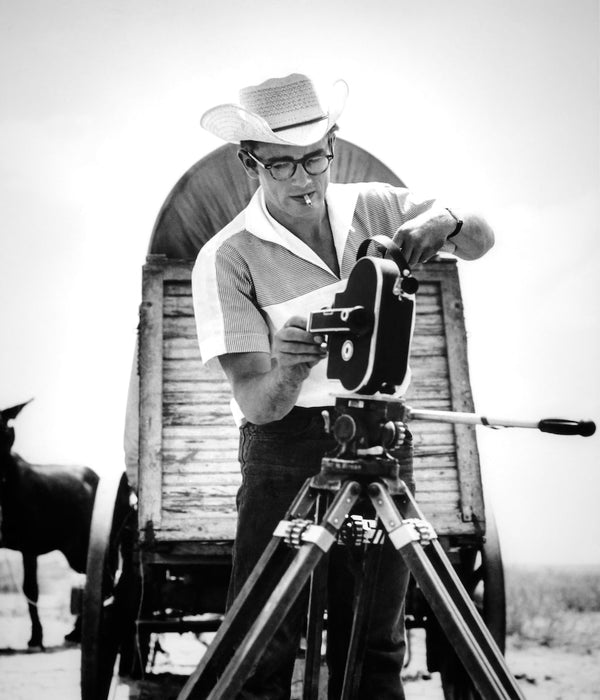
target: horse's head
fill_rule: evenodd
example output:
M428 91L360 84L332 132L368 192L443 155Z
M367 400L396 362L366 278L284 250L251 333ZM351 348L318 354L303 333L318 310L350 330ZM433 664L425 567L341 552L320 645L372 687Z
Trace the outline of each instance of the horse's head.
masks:
M28 401L0 411L0 453L10 453L15 438L14 429L9 423L17 417L20 412L32 399Z

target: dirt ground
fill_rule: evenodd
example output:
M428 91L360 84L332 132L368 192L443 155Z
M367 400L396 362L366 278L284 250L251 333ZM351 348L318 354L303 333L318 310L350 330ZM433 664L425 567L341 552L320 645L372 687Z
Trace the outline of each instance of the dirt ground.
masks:
M24 598L18 593L0 593L0 700L79 700L80 650L64 646L63 637L71 629L73 618L69 611L69 593L73 575L63 569L43 584L39 608L45 635L46 652L28 653L29 621ZM584 656L562 649L533 646L520 648L510 639L506 656L510 668L519 681L526 697L532 700L585 700L600 697L600 650ZM166 653L157 653L154 674L190 675L204 647L192 634L176 635L161 635L161 645ZM414 630L411 663L404 673L407 700L439 700L443 697L439 677L427 673L424 656L422 630ZM0 572L4 585L7 577L20 578L18 559L0 549ZM122 684L115 689L115 699L120 700L145 700L145 693L140 694L139 688ZM42 558L41 575L46 567L56 568L56 559L45 562Z

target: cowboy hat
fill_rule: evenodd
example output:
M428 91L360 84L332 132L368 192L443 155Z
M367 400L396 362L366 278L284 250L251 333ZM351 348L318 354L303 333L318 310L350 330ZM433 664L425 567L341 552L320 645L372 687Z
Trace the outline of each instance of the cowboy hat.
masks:
M336 80L331 89L327 109L323 107L313 83L306 75L294 73L282 78L270 79L258 85L240 89L239 104L221 104L205 112L201 118L201 126L223 140L234 143L247 140L286 145L305 146L319 141L336 122L344 108L349 88L344 80Z

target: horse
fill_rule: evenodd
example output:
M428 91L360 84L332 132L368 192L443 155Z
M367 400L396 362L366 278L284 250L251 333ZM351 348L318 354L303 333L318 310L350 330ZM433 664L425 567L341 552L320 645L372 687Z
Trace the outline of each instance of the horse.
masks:
M91 520L98 476L91 468L83 466L32 465L12 451L15 435L12 422L30 401L0 411L0 547L22 552L24 574L23 591L27 599L31 623L31 637L27 646L32 650L43 650L43 631L37 608L39 590L37 578L37 556L56 550L62 552L71 568L78 573L85 573ZM80 621L77 617L74 630L65 636L66 642L79 643L81 631Z

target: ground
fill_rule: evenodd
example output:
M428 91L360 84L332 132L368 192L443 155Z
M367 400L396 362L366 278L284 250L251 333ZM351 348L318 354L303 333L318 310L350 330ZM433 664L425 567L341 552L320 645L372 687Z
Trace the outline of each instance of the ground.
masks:
M71 629L73 618L69 610L70 585L76 579L54 555L49 555L40 562L42 596L40 600L40 615L44 626L46 652L28 653L29 623L25 601L21 594L13 592L0 594L0 700L79 700L79 649L66 647L62 638ZM586 700L600 697L600 651L583 654L564 649L521 644L509 638L507 657L509 666L518 679L526 697L531 700ZM157 654L155 672L190 674L202 649L202 644L191 634L181 635L163 635L161 642L166 652ZM421 631L415 630L413 644L413 657L405 675L407 700L439 700L443 697L438 676L427 674L424 658ZM8 579L20 581L19 559L13 554L0 549L0 582L3 590L10 588ZM137 697L141 700L147 700L145 692L140 699L139 689L121 685L115 694L118 700ZM160 700L168 700L165 693Z

